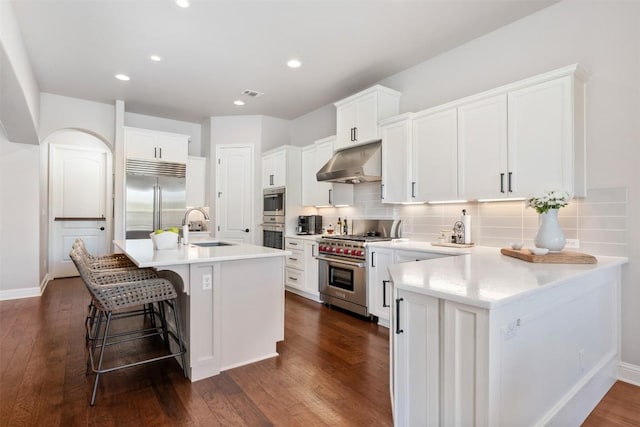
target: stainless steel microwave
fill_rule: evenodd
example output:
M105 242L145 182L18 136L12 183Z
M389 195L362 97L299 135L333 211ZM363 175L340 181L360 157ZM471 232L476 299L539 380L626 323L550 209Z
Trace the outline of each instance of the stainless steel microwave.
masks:
M264 189L263 194L263 216L285 216L286 192L284 187L280 187L278 188L274 188Z

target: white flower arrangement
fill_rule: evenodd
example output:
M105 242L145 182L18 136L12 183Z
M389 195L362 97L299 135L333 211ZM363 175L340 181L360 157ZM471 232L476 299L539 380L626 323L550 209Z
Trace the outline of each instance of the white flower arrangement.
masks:
M558 209L566 206L571 198L568 192L554 190L532 196L527 199L527 207L531 207L535 209L538 214L546 213L551 209Z

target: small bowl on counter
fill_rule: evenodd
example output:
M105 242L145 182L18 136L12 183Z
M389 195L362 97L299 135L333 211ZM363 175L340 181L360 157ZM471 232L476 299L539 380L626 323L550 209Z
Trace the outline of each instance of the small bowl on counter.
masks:
M533 248L528 250L534 255L546 255L549 251L549 249L545 248Z
M523 246L523 243L521 242L517 242L519 243L511 243L511 248L514 250L521 250Z

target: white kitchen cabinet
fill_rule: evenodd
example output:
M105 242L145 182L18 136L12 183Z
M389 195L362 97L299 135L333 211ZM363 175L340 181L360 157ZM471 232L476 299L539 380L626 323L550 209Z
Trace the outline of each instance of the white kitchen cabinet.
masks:
M333 148L335 141L335 136L322 139L302 149L302 202L303 206L315 206L319 207L340 206L352 205L354 188L352 184L341 184L326 182L318 182L316 178L316 173L330 160L333 155Z
M476 97L471 101L463 102L458 107L458 148L459 198L467 200L482 199L521 198L543 190L564 190L576 196L585 196L584 83L583 71L576 65L491 91L491 96Z
M369 259L370 263L367 269L368 305L370 314L378 317L378 323L383 326L389 327L391 294L392 290L388 270L388 266L393 264L393 250L380 248L372 248L368 249L367 259Z
M380 123L379 131L382 142L382 203L402 203L411 201L411 185L412 145L412 114L408 113L388 119Z
M471 200L482 198L491 198L508 197L507 181L508 177L507 118L507 100L506 93L463 105L458 108L459 124L459 153L458 158L460 199Z
M189 156L187 160L186 181L186 203L187 207L201 207L206 206L205 197L206 167L206 158L202 157Z
M144 129L125 127L124 132L126 152L127 159L136 159L186 164L188 155L188 146L189 136Z
M402 290L395 290L393 326L390 331L393 366L393 379L394 425L399 427L410 426L430 426L451 425L440 423L440 364L440 301L432 297Z
M453 200L458 199L457 188L457 137L457 108L448 108L442 111L436 111L430 110L424 113L419 113L414 116L412 122L412 156L413 162L411 166L412 181L411 188L411 201L419 202Z
M271 151L267 154L263 154L262 159L262 189L274 187L282 187L286 186L287 172L287 150L286 145L277 149Z
M288 290L297 294L319 302L318 279L318 262L315 256L317 252L317 244L314 240L300 239L287 237L285 248L293 253L286 258L286 268L285 285Z
M335 103L337 116L336 115L337 138L334 148L338 150L355 144L369 141L378 138L378 121L398 114L400 92L381 86L377 85Z

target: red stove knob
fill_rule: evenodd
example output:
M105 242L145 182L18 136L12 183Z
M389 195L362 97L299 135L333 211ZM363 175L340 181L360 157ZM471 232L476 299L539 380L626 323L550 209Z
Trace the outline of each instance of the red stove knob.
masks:
M349 255L351 254L351 250L349 249L345 249L344 252L345 255Z
M329 252L333 253L334 251L335 253L335 248L334 247L330 247L329 250Z
M354 255L357 256L362 256L363 252L360 250L356 251L353 252L355 252Z
M326 246L319 246L319 251L321 252L325 252L326 250Z
M341 248L337 248L336 253L339 254L343 253L343 249Z

